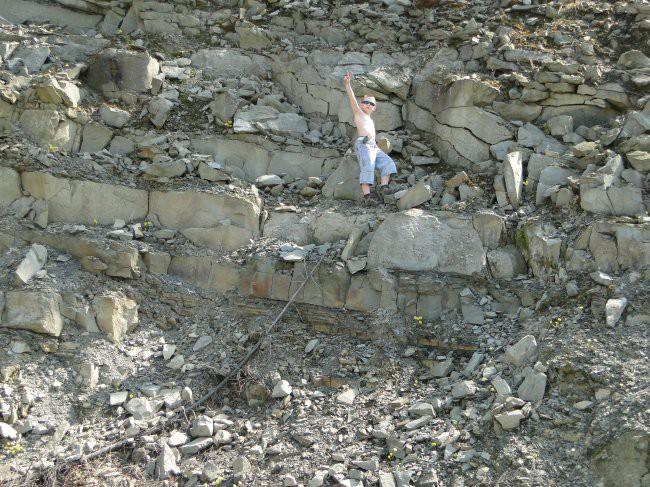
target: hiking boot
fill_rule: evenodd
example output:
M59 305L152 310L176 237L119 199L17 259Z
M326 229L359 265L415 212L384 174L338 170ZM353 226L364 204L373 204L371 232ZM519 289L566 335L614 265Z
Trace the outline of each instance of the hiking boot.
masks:
M395 194L398 190L395 188L390 188L389 185L381 185L377 188L377 192L383 199L383 197L388 196Z
M376 200L373 196L373 195L369 193L362 196L362 206L365 207L374 207L376 204Z

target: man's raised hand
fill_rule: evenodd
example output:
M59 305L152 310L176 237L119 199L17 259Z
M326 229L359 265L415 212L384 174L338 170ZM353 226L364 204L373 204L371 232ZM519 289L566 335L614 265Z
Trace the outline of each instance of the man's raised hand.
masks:
M351 72L347 72L343 77L344 85L349 85L352 77L352 73Z

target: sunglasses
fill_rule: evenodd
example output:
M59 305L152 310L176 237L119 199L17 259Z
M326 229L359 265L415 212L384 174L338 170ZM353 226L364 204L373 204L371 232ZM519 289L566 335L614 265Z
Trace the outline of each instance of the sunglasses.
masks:
M372 106L376 106L376 104L370 101L365 100L360 103L368 105Z

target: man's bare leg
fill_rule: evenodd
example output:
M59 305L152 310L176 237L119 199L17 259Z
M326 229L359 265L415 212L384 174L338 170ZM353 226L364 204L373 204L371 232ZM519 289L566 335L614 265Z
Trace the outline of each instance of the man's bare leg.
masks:
M388 185L390 180L390 175L386 175L381 177L381 186Z
M370 194L370 185L368 184L360 184L363 195L367 195ZM382 180L383 182L383 179Z

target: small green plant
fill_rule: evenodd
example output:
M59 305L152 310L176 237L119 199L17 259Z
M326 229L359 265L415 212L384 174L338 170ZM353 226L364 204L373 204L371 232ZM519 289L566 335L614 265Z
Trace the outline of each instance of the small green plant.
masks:
M413 316L414 323L418 326L423 326L423 317L421 316Z
M144 221L143 223L143 227L145 231L147 231L154 227L153 222L149 221Z

